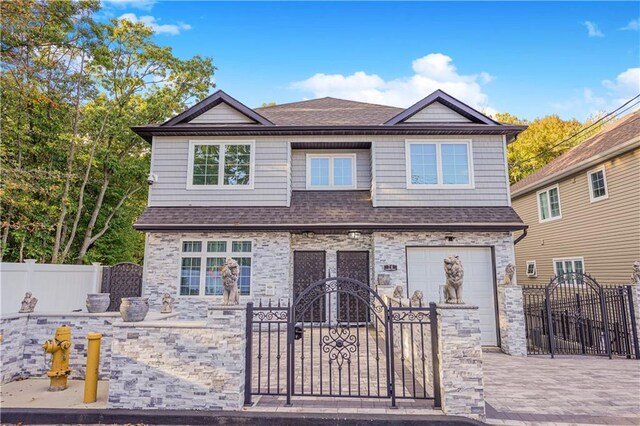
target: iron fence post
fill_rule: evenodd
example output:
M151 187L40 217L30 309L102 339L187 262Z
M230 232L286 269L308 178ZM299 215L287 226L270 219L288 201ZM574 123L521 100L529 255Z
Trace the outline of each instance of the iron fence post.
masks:
M440 384L439 351L438 335L437 316L436 304L431 301L429 305L430 313L431 346L432 356L433 381L434 403L434 408L441 408L441 391Z
M623 330L621 334L625 335L624 336L624 349L626 353L626 356L629 360L632 356L631 349L631 343L629 337L629 327L627 319L627 314L628 312L626 308L625 297L625 289L622 287L618 287L618 297L620 304L619 308L620 310L620 314L623 324L622 323Z
M295 377L293 370L293 352L295 325L294 310L290 304L288 308L288 318L289 320L287 324L287 374L287 387L286 406L292 406L292 395Z
M630 320L633 338L635 357L636 359L640 359L640 343L638 338L637 327L637 321L634 304L632 298L633 300L633 293L632 286L628 284L627 289L627 293L629 304L629 308Z
M391 408L397 408L394 382L395 380L395 366L393 348L394 348L393 339L393 327L392 308L390 305L387 309L386 322L386 334L385 338L387 342L386 345L386 357L388 366L387 369L387 377L388 393L391 398Z
M601 308L601 312L603 323L603 330L604 334L605 346L607 353L610 359L612 358L611 342L609 338L609 325L604 290L601 286L599 292Z
M547 313L548 330L549 342L549 346L551 358L554 358L555 352L555 342L552 318L549 286L545 290L545 305Z
M252 403L252 345L253 341L252 336L253 308L253 302L248 302L246 306L246 338L245 361L245 375L244 398L244 405L249 407Z

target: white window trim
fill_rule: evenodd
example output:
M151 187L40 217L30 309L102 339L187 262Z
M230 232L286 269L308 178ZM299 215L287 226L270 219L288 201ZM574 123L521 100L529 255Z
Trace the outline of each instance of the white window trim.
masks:
M449 139L445 140L419 139L407 139L405 142L405 159L406 185L407 189L475 189L472 139ZM468 170L469 180L469 184L443 184L441 146L444 144L466 144L467 148ZM415 144L429 144L436 145L437 184L413 184L411 181L411 164L410 147Z
M314 154L306 153L306 190L351 190L357 188L357 155L354 153L343 154L339 153L319 154ZM352 158L352 185L348 186L344 185L334 185L334 158ZM323 186L311 185L311 159L324 158L329 159L329 185Z
M255 243L252 239L240 238L210 238L206 239L198 238L181 238L179 244L178 281L175 295L180 298L203 298L209 300L222 299L222 295L205 295L206 279L206 261L207 257L224 257L225 259L229 257L251 257L250 291L249 295L239 295L240 298L252 298L254 293L254 251ZM199 295L180 295L180 288L182 273L182 258L193 258L198 256L201 260L199 291ZM227 243L227 252L207 252L207 241L223 241ZM232 241L251 241L251 252L232 252ZM201 242L202 246L201 252L182 252L183 242Z
M537 264L535 260L531 260L533 261L526 261L526 269L525 269L527 277L537 277ZM529 266L532 265L533 265L533 273L529 273Z
M536 202L539 220L539 223L544 223L560 219L562 218L562 207L561 196L559 186L558 184L555 184L537 192L536 193ZM555 188L557 189L559 209L559 215L554 217L550 217L546 219L542 218L540 202L540 194L548 191ZM551 216L551 205L549 199L549 213Z
M578 257L573 257L553 258L552 261L552 266L554 273L555 277L556 275L557 277L556 262L561 262L570 261L574 262L577 261L581 261L582 263L583 273L585 273L586 269L584 259L584 257L580 256L576 256ZM575 273L575 269L574 267L574 271Z
M587 178L589 189L589 195L591 203L608 199L609 193L607 182L605 169L604 165L599 167L588 171L587 174ZM593 186L592 182L591 175L602 170L605 191L605 195L598 197L593 197Z
M212 189L221 190L253 190L255 178L255 140L189 140L188 169L186 187L187 190L208 190ZM225 147L228 145L250 145L250 173L248 185L223 185L224 171L224 165ZM220 165L218 175L218 185L193 185L193 180L194 154L196 145L220 145Z

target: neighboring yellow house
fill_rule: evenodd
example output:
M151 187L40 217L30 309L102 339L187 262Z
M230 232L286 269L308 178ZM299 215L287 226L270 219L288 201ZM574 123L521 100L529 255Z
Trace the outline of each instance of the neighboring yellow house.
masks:
M528 227L527 235L516 244L518 282L522 285L540 285L548 283L552 276L566 272L585 272L590 274L601 284L629 284L633 262L640 259L640 111L636 111L567 152L511 187L512 206ZM517 232L515 238L523 233Z

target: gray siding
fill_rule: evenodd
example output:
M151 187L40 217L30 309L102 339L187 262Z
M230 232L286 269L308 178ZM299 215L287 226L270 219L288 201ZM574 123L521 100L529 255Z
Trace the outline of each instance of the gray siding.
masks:
M188 164L189 140L218 140L214 138L153 137L152 172L158 176L158 180L150 187L149 206L287 206L288 155L287 140L267 140L263 139L255 141L255 156L254 189L210 189L202 190L186 189ZM224 141L235 140L245 140L249 138L225 138L219 140Z
M411 206L508 206L509 202L504 152L504 142L502 136L476 136L467 138L472 140L472 151L475 189L407 189L405 147L405 138L376 139L376 203L377 207ZM432 139L436 140L463 139L463 137L447 136L432 137L424 136L409 139Z
M365 149L361 150L304 150L294 149L292 152L292 190L306 190L306 153L317 154L332 154L336 153L347 154L356 154L356 165L357 189L362 190L368 190L371 186L371 168L370 151Z
M440 122L469 122L471 121L447 107L437 102L436 102L423 109L403 122L411 123Z
M217 107L212 108L190 121L190 123L197 124L242 124L255 123L255 121L241 113L235 109L224 103L220 103Z

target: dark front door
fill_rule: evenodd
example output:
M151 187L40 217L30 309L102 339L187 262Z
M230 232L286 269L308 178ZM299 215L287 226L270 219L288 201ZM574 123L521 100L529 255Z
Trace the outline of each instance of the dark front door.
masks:
M350 278L369 285L369 251L337 251L337 276L340 277ZM352 323L363 323L368 322L368 301L369 293L364 291L358 291L357 294L339 294L339 301L338 320Z
M326 253L323 251L294 251L294 278L293 291L294 301L307 288L312 284L322 279L326 278ZM326 315L325 296L323 295L318 300L313 303L313 307L309 311L309 315L315 320L326 321ZM315 298L316 293L308 295ZM299 320L307 320L303 318Z

